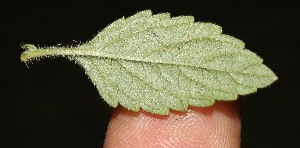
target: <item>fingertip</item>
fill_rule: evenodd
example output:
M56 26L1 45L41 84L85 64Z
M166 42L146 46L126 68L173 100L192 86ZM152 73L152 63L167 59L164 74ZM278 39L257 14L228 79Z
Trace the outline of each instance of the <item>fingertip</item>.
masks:
M107 135L105 141L104 147L149 147L155 146L176 147L239 147L240 143L240 132L241 128L240 115L240 104L238 100L234 102L216 102L213 106L206 108L201 108L191 107L185 112L171 111L168 116L155 115L143 111L137 112L128 111L128 110L121 107L114 110L108 128Z

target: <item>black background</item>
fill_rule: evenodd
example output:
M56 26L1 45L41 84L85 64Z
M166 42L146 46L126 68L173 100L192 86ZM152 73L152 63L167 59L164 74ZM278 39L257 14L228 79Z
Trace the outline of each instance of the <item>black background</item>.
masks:
M102 147L106 129L111 109L99 96L95 88L79 66L62 58L52 59L45 59L30 65L28 69L19 59L22 50L19 46L24 43L32 43L39 46L72 45L88 41L106 26L122 16L128 17L141 10L150 9L155 13L170 12L172 16L185 15L193 15L196 21L213 22L223 27L223 32L245 41L247 48L264 58L264 63L277 74L279 80L268 88L261 89L255 94L240 97L242 101L242 147L300 147L300 138L299 133L300 129L299 84L299 31L300 23L299 2L295 1L226 1L222 0L218 1L178 1L172 0L142 2L133 0L123 1L78 1L74 0L56 1L45 0L33 1L16 1L2 0L0 6L0 32L0 60L0 87L0 147L12 148L17 147L28 147L32 148L41 147L66 148L87 147L91 148Z

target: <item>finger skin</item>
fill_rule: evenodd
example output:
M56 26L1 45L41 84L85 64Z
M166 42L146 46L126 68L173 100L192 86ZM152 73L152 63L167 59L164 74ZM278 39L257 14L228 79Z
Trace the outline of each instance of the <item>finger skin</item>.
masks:
M205 108L199 108L191 107L185 112L171 111L168 116L155 115L143 111L137 112L128 111L128 110L120 107L114 110L109 124L104 146L106 148L122 148L145 147L157 148L161 147L176 148L195 148L199 147L208 148L236 148L240 147L240 135L241 127L239 101L235 101L233 102L216 102L213 106Z

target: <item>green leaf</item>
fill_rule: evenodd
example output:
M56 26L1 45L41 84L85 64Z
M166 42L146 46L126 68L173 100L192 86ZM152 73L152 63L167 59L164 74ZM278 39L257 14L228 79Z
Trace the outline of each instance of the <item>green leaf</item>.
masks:
M254 53L244 48L244 43L236 38L227 35L221 34L221 27L210 23L194 22L193 16L170 17L169 13L164 13L153 15L150 10L145 10L125 19L124 17L112 23L90 41L76 47L70 47L60 48L56 47L42 48L37 48L30 44L22 45L26 50L21 56L21 60L25 61L45 56L65 56L73 60L85 69L86 73L94 84L105 101L110 105L115 107L119 104L128 109L134 111L138 111L142 109L152 113L164 115L168 113L170 109L181 111L185 111L189 105L191 106L204 107L211 106L217 100L229 101L237 99L238 95L246 95L257 91L257 88L262 88L269 85L277 79L276 75L267 67L261 63L264 61Z

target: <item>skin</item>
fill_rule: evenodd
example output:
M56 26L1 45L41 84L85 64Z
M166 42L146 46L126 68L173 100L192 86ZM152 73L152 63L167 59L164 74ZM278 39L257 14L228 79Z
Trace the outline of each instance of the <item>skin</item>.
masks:
M143 111L137 112L128 111L128 110L121 107L115 109L111 117L105 141L104 148L127 148L140 147L159 148L163 147L174 148L217 148L236 148L240 147L240 135L241 131L240 110L240 104L238 100L233 102L216 102L212 107L202 108L191 107L185 112L171 111L169 115L167 116L154 115Z

